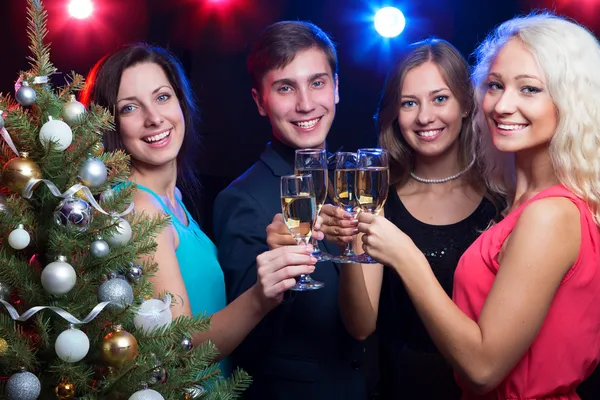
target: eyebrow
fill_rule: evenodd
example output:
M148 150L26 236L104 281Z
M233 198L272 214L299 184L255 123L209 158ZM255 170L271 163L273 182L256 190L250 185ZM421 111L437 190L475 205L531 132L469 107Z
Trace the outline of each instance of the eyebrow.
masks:
M524 79L534 79L539 81L542 82L542 79L534 75L524 74L520 74L515 77L515 80ZM492 77L502 78L502 75L498 73L494 72L489 73L489 76Z
M274 81L271 86L276 86L282 84L286 85L295 86L297 83L296 79L284 78ZM310 82L323 77L329 77L329 74L325 72L320 72L322 73L317 73L313 74L308 77L308 81Z
M446 87L444 87L442 88L436 89L429 92L429 96L432 96L444 91L450 91L450 89ZM407 95L403 95L400 97L405 98L417 98L417 96L409 94Z
M173 90L171 86L169 85L164 85L160 86L152 91L152 96L153 95L160 91L161 89L166 88ZM137 99L137 97L135 96L130 96L130 97L119 99L117 100L117 104L122 101L129 101Z

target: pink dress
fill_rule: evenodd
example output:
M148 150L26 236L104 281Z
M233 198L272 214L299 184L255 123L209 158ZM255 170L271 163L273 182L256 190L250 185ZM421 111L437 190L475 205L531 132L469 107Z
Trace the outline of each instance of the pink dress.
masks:
M530 347L506 378L492 391L482 397L472 394L459 382L464 391L463 399L473 400L520 399L555 399L567 400L580 399L574 389L593 372L600 359L600 233L586 204L561 184L544 190L512 212L503 220L483 233L466 251L459 262L455 274L453 298L458 307L476 322L499 269L498 257L502 244L511 232L525 206L539 199L551 197L567 197L579 208L582 232L580 251L576 262L565 276L556 293L542 327Z

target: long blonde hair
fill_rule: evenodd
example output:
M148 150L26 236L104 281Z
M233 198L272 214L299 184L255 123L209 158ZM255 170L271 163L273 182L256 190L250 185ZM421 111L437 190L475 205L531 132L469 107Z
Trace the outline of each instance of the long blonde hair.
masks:
M472 76L476 90L476 102L481 105L487 89L485 85L491 64L501 48L513 37L520 39L533 55L546 79L548 92L558 110L559 122L555 133L550 143L550 154L554 170L560 183L586 202L594 216L596 224L600 225L600 109L600 45L593 35L586 29L578 24L549 13L542 13L514 18L498 26L476 50L477 62ZM489 130L482 111L479 106L475 120L476 127L489 137Z

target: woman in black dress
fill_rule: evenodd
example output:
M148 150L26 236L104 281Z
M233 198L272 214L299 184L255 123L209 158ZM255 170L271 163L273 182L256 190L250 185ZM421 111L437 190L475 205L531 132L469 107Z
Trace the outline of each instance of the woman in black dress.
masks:
M474 104L467 63L458 51L448 42L436 38L413 44L407 55L398 62L388 76L377 116L380 146L390 153L390 191L384 210L385 216L409 236L427 257L437 278L448 294L452 294L453 276L459 258L484 229L500 217L504 207L503 198L510 194L512 184L501 158L486 138L477 135L472 126ZM379 265L344 264L341 269L340 304L346 329L356 338L365 339L377 329L380 343L381 379L380 391L382 399L460 399L460 391L454 380L452 369L435 348L397 274ZM353 235L356 224L340 209L329 206L322 209L322 230L328 238L342 244L357 238ZM355 251L363 252L357 244Z

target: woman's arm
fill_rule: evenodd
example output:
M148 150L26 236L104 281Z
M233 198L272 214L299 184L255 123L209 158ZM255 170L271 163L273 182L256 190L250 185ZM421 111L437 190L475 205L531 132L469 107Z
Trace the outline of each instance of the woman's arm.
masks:
M378 264L340 264L339 303L342 320L349 334L358 340L364 340L373 333L376 327L380 294L383 274L383 267ZM337 243L341 245L354 239L354 243L359 244L360 236L355 234L357 223L351 219L351 215L340 208L330 205L326 205L322 208L319 227L329 241ZM363 253L359 245L354 247L358 254Z
M473 321L460 310L445 293L435 277L424 256L414 245L410 239L386 220L365 214L359 216L359 230L366 234L363 240L365 250L380 262L393 266L402 279L413 302L429 333L439 349L474 392L481 393L488 392L498 385L518 362L534 340L545 318L556 291L565 275L577 259L581 240L580 214L577 208L570 200L562 198L549 198L536 201L525 208L506 243L496 278L485 302L478 321Z
M284 292L295 284L294 276L313 272L316 260L310 256L311 249L303 246L289 246L284 248L265 252L257 257L258 281L229 305L211 316L211 325L209 331L196 334L193 338L193 343L199 343L210 339L219 350L219 359L224 358L232 352L265 315L280 303ZM159 268L155 275L150 278L156 295L166 291L181 297L182 303L171 307L174 319L181 315L192 316L188 296L176 255L176 235L173 227L169 226L156 237L157 249L153 257ZM135 198L136 210L151 214L162 213L162 209L151 196L141 193ZM198 282L198 289L202 291L202 283Z

